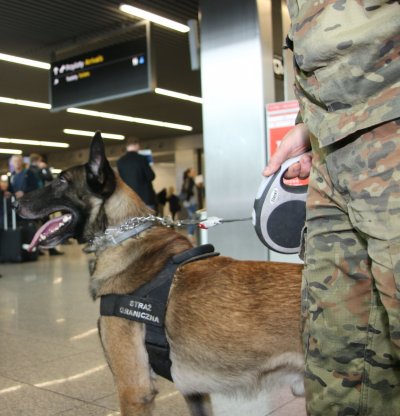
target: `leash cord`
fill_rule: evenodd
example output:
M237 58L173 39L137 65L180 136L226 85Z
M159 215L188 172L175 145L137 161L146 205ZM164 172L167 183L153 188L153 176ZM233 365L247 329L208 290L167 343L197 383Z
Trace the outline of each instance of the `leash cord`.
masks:
M170 217L154 217L155 220L163 225L168 226L174 226L179 227L193 225L198 225L202 229L208 229L214 226L219 224L237 222L253 220L251 217L232 219L226 219L217 217L213 217L209 217L205 219L188 219L174 220ZM154 216L148 217L152 222L154 220L149 218Z
M206 230L216 225L224 223L229 223L243 221L248 221L252 219L251 217L234 219L225 219L217 217L209 217L206 219L190 219L174 220L170 217L158 217L154 215L150 215L146 217L134 217L130 218L122 224L116 227L107 228L103 234L97 235L90 239L88 246L84 250L88 252L92 252L109 246L113 246L128 238L130 238L134 235L138 235L144 230L152 226L152 224L158 224L167 227L182 227L192 225L196 225L200 228Z

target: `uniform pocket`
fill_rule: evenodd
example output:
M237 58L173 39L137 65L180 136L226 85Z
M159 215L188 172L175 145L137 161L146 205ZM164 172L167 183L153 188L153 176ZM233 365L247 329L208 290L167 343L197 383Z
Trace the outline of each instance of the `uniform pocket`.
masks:
M396 242L390 244L389 249L390 256L391 256L393 272L394 280L394 284L392 296L398 300L400 300L400 241L396 241Z
M332 252L329 256L329 260L324 260L324 253L320 253L321 259L314 256L314 264L304 270L304 282L303 286L304 294L303 308L304 330L303 342L305 346L307 360L318 367L344 369L352 361L363 357L368 335L368 321L371 297L370 282L367 278L359 280L349 276L344 271L348 267L342 251L349 248L332 247Z

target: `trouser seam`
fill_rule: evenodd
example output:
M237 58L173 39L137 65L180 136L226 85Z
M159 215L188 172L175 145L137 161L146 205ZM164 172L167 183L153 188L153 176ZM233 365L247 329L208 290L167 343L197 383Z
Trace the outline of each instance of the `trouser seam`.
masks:
M376 326L376 322L378 315L373 303L374 295L374 282L372 282L371 291L371 297L370 316L368 320L367 331L367 342L364 351L364 360L363 373L361 382L360 407L360 416L367 416L368 407L368 403L369 389L367 385L369 371L366 370L372 366L367 360L367 350L373 350L374 335L370 328Z

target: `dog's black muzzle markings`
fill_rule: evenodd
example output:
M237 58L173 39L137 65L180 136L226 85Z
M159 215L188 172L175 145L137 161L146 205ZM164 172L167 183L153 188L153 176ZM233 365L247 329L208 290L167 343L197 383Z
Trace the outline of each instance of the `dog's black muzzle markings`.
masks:
M155 373L173 382L171 372L170 349L165 330L165 317L170 289L176 272L179 267L190 262L196 261L219 255L211 244L201 245L174 256L170 260L158 274L154 279L138 288L136 291L128 295L116 295L114 294L102 296L100 303L100 315L105 316L115 316L140 322L146 324L146 332L145 343L149 358L150 364Z

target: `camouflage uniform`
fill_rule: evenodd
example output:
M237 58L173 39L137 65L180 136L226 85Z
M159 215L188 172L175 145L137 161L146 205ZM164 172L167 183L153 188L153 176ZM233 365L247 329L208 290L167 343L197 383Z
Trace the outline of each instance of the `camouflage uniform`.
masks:
M293 42L296 72L296 93L300 104L301 114L311 133L313 160L307 205L307 236L303 288L304 342L306 361L305 385L308 414L315 416L375 415L390 416L400 415L400 3L392 0L288 0L292 24L290 36Z

